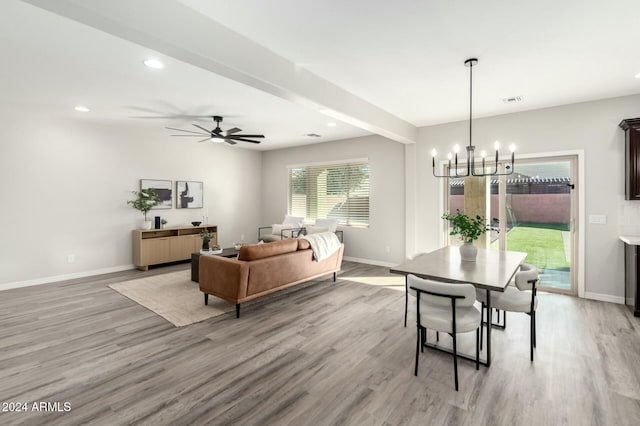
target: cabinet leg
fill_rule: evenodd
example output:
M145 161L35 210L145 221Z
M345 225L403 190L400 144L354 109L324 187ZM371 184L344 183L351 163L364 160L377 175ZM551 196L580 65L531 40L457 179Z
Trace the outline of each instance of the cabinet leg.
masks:
M240 304L236 304L236 318L239 318L240 316Z
M208 293L204 293L204 301L205 305L208 305L208 295L209 297Z

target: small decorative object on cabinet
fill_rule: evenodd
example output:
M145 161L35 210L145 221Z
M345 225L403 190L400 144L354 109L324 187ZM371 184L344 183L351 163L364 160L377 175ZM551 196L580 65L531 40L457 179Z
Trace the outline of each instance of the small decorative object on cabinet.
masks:
M625 132L625 196L626 200L640 200L640 118L622 120L619 125Z
M191 254L199 252L202 245L201 232L206 232L211 235L210 244L217 245L217 226L208 225L197 227L172 227L159 230L134 230L132 234L133 240L133 262L136 267L143 270L148 270L149 265L154 265L171 262L191 259Z
M486 223L485 218L478 215L473 219L463 213L458 209L455 216L447 213L443 214L442 219L449 220L451 225L450 235L460 235L464 243L460 248L461 261L476 261L477 249L473 244L480 236L491 229Z

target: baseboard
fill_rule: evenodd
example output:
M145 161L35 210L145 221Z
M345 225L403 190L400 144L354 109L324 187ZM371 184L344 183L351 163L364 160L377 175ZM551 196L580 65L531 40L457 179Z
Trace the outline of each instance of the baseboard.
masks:
M625 298L620 296L613 296L609 295L590 292L584 292L584 298L594 300L613 303L620 304L625 304Z
M360 258L350 257L345 256L342 260L348 261L373 265L377 266L390 267L390 268L398 265L400 263L393 263L374 260Z
M0 291L12 289L32 286L81 278L128 270L134 269L135 265L123 265L114 267L68 274L46 277L29 280L14 282L0 284Z

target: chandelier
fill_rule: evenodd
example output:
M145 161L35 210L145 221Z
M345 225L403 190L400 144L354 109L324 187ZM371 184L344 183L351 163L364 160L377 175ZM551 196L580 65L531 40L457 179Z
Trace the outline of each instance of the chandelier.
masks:
M436 172L436 157L437 153L435 149L432 150L432 160L433 174L435 177L456 178L472 176L499 176L512 174L514 170L515 150L515 145L511 144L509 147L511 154L511 160L510 164L505 165L505 171L498 174L499 166L499 142L496 141L494 145L495 153L495 164L487 170L486 165L487 152L483 150L480 152L481 162L481 169L476 168L475 147L472 143L472 68L478 64L478 58L472 58L465 60L464 65L469 68L470 72L469 121L469 144L466 148L467 153L466 160L466 171L463 165L459 165L458 157L459 145L455 145L453 149L454 155L449 152L447 156L448 160L448 174L438 175Z

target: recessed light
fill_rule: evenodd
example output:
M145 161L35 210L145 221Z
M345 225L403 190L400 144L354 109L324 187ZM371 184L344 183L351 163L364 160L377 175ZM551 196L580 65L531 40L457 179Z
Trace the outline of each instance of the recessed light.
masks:
M164 68L164 64L159 61L155 59L148 59L144 61L143 60L144 65L150 68L156 69L160 69Z
M330 127L335 127L336 125L336 123L334 122L330 122L326 125Z
M74 109L79 112L88 112L91 110L85 106L79 105L80 106L76 106Z
M635 75L635 79L636 78L640 79L640 73L639 73Z

